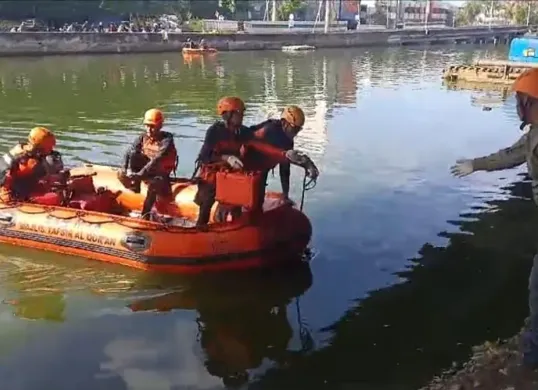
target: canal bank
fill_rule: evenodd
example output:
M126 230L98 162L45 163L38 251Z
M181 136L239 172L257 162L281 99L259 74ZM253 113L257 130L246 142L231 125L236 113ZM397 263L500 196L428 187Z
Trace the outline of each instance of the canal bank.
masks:
M508 339L494 342L487 342L479 346L474 347L472 357L458 370L450 370L435 378L426 386L419 390L462 390L473 389L496 390L533 390L538 388L538 372L526 368L522 363L522 343L523 329L520 333Z
M222 34L171 33L164 39L161 33L86 33L80 32L68 33L44 32L0 33L0 56L42 55L63 54L98 54L131 53L172 52L180 51L187 38L197 41L204 37L208 45L222 51L267 50L281 50L282 46L293 45L307 45L319 48L336 48L428 44L440 44L464 42L483 42L487 41L506 42L526 31L526 27L511 26L507 27L495 27L451 28L430 30L427 34L424 30L413 29L397 30L372 30L337 32L326 34L292 33L266 34L252 34L244 33Z

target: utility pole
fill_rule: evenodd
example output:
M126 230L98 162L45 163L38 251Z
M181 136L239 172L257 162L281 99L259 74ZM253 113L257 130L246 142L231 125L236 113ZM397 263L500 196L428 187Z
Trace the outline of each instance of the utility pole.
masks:
M276 0L272 0L272 9L271 18L272 22L276 22L277 20L277 13Z
M326 35L329 31L331 9L330 7L331 5L330 0L325 0L325 17L324 32Z
M269 0L265 0L265 9L264 14L263 21L267 21L268 20L269 10L270 1Z
M492 1L494 0L490 1L490 12L489 25L489 29L491 30L493 15L493 11L494 1Z
M529 26L530 24L531 5L531 1L528 1L527 17L526 21L526 25Z
M430 0L426 0L425 9L425 17L424 30L426 35L428 34L429 30L428 31L428 26L431 9L430 10L431 6Z
M386 0L386 28L389 29L390 25L390 6L391 0Z

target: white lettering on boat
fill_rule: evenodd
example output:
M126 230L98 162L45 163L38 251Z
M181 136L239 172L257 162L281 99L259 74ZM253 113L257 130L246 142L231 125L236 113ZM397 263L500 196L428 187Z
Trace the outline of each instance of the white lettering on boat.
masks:
M15 228L19 230L57 237L66 239L82 241L94 244L108 246L116 246L116 239L103 234L101 225L85 222L80 220L70 221L49 216L44 220L42 220L37 223L32 223L24 219L17 222Z

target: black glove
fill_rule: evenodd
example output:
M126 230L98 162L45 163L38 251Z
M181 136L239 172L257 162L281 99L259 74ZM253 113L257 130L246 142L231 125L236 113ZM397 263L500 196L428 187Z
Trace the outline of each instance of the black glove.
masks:
M300 166L305 169L306 173L308 177L315 181L319 175L319 170L311 159L305 154L301 152L294 150L290 150L286 152L286 157L292 164Z
M314 181L316 181L319 175L319 171L315 164L310 160L308 164L305 167L306 175L311 179Z
M306 163L310 160L307 155L299 151L295 150L288 150L290 151L286 151L285 155L286 157L292 164L300 166L304 168Z

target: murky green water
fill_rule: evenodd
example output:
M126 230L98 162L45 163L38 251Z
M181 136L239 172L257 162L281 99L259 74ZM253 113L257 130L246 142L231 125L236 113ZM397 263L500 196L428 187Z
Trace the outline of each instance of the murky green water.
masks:
M534 249L534 208L518 170L474 176L460 180L449 177L448 167L459 157L484 154L510 144L519 136L513 98L503 103L498 92L450 90L442 86L440 74L447 63L466 62L484 54L485 48L328 50L298 55L275 53L220 53L216 58L186 62L178 55L68 57L0 60L1 150L20 140L35 123L49 126L59 134L61 148L70 163L86 161L114 164L139 130L143 110L156 105L166 109L168 129L176 134L182 174L189 175L206 127L214 120L214 102L224 94L240 94L248 103L248 123L262 120L288 102L305 106L308 119L297 145L311 155L323 172L317 187L307 195L306 211L314 225L313 262L298 269L191 278L158 278L127 269L80 259L0 246L0 389L5 390L71 389L136 390L216 389L249 383L252 388L277 389L351 388L356 389L415 389L439 371L467 358L472 345L516 333L526 314L526 282ZM294 197L299 195L301 172L294 170ZM491 112L480 109L483 101L495 107ZM486 54L502 58L506 48ZM276 177L270 186L280 188Z

